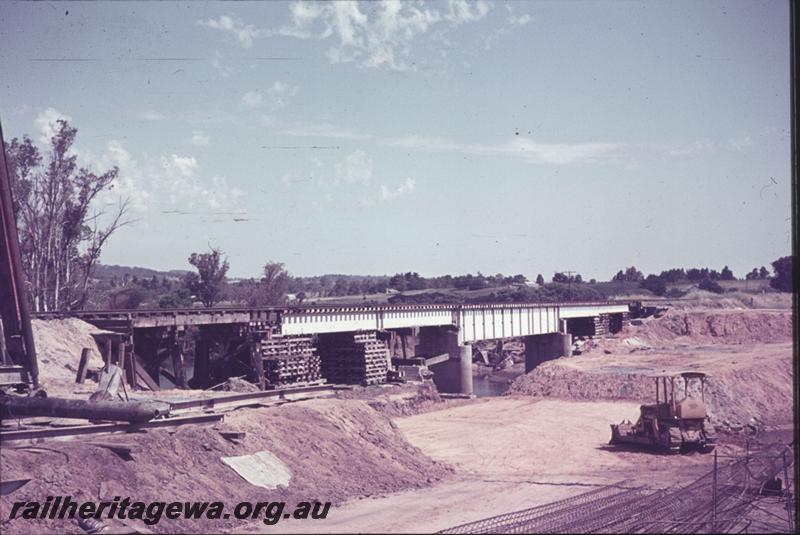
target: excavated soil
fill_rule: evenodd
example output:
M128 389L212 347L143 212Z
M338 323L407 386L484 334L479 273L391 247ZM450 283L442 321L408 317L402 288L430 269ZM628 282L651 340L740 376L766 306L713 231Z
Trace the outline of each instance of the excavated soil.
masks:
M792 342L792 312L778 310L758 310L749 311L724 309L716 310L670 311L661 317L650 321L640 327L630 326L620 336L623 340L630 337L656 345L684 344L693 345L716 344L744 344Z
M528 374L520 377L510 386L509 394L577 400L632 400L640 402L654 402L655 386L650 374L695 370L703 371L711 375L707 385L707 403L712 422L722 431L754 430L768 424L780 424L792 421L793 391L792 370L791 313L784 311L693 310L672 312L638 326L631 325L616 337L602 340L594 340L584 346L584 354L545 362Z
M430 459L406 441L393 422L361 401L325 399L300 402L275 408L250 409L230 412L223 423L212 426L185 426L170 430L153 430L134 435L115 435L94 440L48 443L40 447L3 447L0 457L3 479L32 478L31 482L12 494L0 498L0 533L9 534L83 532L74 520L7 520L13 501L44 500L46 496L69 495L75 500L111 500L116 495L142 501L223 501L229 509L241 501L285 501L290 504L308 500L331 501L335 505L352 498L371 496L428 486L451 473L451 468ZM271 490L252 486L221 461L221 457L252 454L266 449L287 465L292 475L289 486ZM158 532L215 532L246 527L245 521L197 519L163 520L150 528ZM126 461L104 447L86 445L93 442L123 444L131 446L133 460ZM238 444L221 437L220 430L246 431L246 437Z
M390 384L366 387L355 386L350 390L341 390L335 395L341 399L357 399L362 400L372 408L389 417L407 416L429 412L463 404L470 403L470 399L448 399L441 396L432 381L428 380L421 383L413 382L402 384Z
M35 319L31 321L39 367L39 378L45 388L51 384L75 382L77 370L83 348L90 348L89 363L89 369L97 369L103 367L103 362L92 334L98 334L104 331L77 318L65 318L54 320L39 320Z

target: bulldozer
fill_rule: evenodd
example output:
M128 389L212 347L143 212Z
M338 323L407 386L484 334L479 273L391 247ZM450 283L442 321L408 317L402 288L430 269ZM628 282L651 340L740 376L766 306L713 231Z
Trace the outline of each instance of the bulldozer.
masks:
M628 419L619 424L611 424L612 435L609 444L634 444L658 448L673 454L694 449L704 453L713 451L716 441L716 433L706 412L705 399L705 385L708 375L698 371L687 371L671 374L654 375L656 386L656 404L641 405L639 420L633 425ZM683 396L678 399L682 385Z

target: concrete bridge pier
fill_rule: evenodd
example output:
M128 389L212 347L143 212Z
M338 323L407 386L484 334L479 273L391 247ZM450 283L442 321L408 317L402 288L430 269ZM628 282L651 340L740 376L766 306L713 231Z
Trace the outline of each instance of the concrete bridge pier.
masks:
M554 359L563 356L571 356L572 335L568 333L552 333L550 334L537 335L525 337L524 341L525 347L525 369L526 373L530 372L537 366L545 361Z
M468 344L458 345L458 331L450 327L422 327L419 331L419 342L415 349L416 356L431 357L446 353L451 356L448 360L431 366L430 370L434 373L433 380L439 392L446 393L473 394L472 365L472 346Z

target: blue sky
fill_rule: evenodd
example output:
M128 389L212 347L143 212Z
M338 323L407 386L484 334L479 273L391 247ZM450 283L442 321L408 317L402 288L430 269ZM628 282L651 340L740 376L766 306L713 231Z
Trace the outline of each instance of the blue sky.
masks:
M412 270L425 275L472 272L537 274L569 269L604 280L631 263L647 273L675 266L730 266L738 276L790 252L789 43L787 2L472 2L454 1L415 3L194 2L190 3L3 3L0 7L0 117L6 139L25 133L44 140L54 120L66 115L79 130L75 149L82 162L99 170L118 164L121 179L97 208L129 196L136 222L120 231L107 246L101 261L161 269L186 268L189 254L217 244L229 255L232 276L256 276L266 260L281 261L296 276L329 273L384 274Z

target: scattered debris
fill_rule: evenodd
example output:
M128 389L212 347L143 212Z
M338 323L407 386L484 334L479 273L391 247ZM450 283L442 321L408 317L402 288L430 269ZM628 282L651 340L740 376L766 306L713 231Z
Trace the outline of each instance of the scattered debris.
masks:
M4 496L10 494L18 489L22 487L26 484L32 480L28 479L17 479L15 480L10 480L0 481L0 495Z
M264 450L251 455L231 457L222 457L221 460L252 485L268 489L275 489L279 486L288 486L291 479L291 474L287 466L271 452Z

